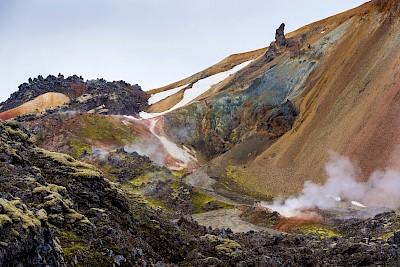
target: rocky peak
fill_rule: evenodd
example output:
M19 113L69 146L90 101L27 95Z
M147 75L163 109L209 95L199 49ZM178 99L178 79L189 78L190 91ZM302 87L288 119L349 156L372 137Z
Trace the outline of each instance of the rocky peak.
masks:
M40 75L36 78L29 78L28 83L24 83L19 86L19 90L11 95L9 99L0 104L0 113L18 107L23 104L34 99L39 96L50 92L61 93L69 97L71 100L67 109L85 112L91 111L95 113L100 109L102 113L120 115L134 115L147 107L147 101L148 97L147 93L143 92L140 86L136 84L132 85L124 81L116 81L110 82L103 79L98 79L85 81L81 76L74 75L66 78L61 74L57 76L50 75L45 78Z
M267 61L268 62L272 61L274 58L280 54L280 53L279 49L282 47L291 46L293 45L289 43L284 34L285 25L283 22L276 31L275 36L275 41L271 43L268 49L265 54Z
M286 44L286 39L284 33L285 25L283 22L276 31L275 38L275 43L279 46L285 46Z

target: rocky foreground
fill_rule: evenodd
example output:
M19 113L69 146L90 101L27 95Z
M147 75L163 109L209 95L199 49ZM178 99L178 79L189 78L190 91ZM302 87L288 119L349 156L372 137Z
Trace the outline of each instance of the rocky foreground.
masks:
M37 148L30 140L30 133L16 122L0 122L0 180L0 266L7 266L356 266L395 266L400 263L400 235L396 233L400 226L400 213L394 212L385 213L368 220L349 220L338 223L341 227L324 228L304 227L302 232L290 234L273 234L261 232L234 233L228 229L212 229L198 225L187 216L172 220L173 215L161 210L153 210L137 196L123 187L120 183L110 182L99 169L88 164L80 162L64 154L56 153Z

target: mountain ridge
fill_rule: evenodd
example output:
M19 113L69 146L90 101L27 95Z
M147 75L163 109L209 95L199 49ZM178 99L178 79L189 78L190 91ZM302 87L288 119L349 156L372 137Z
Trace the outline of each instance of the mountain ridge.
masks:
M146 93L135 85L101 80L85 81L79 77L39 77L22 86L0 109L5 122L0 121L0 263L45 263L55 266L103 265L108 266L355 266L399 265L400 219L397 191L400 169L400 119L400 2L374 0L356 8L307 25L289 34L284 33L285 25L281 23L275 34L275 40L266 48L233 55L187 78ZM61 102L48 100L36 105L35 99L49 93L64 95ZM389 205L384 202L383 198L394 200ZM208 225L199 225L193 218ZM15 240L23 240L20 247ZM389 176L389 185L383 178Z

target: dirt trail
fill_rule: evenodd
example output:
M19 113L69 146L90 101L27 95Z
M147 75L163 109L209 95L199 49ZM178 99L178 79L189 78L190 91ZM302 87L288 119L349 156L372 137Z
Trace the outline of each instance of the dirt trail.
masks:
M246 221L240 218L241 211L236 208L231 209L223 209L211 211L203 213L197 214L192 215L193 219L197 221L200 225L210 226L213 228L230 228L234 233L241 232L247 232L251 230L254 231L266 231L272 233L281 233L277 231L270 228L259 226Z
M247 232L251 230L254 231L266 231L272 233L281 233L277 231L270 228L265 227L253 224L242 219L240 216L242 212L237 208L233 208L231 209L223 209L206 212L192 215L193 219L197 221L200 225L210 226L213 228L230 228L234 232ZM215 180L209 177L204 169L198 169L193 173L185 178L184 182L204 192L209 195L214 197L218 200L235 206L244 205L236 201L223 196L214 191L213 186L216 182Z

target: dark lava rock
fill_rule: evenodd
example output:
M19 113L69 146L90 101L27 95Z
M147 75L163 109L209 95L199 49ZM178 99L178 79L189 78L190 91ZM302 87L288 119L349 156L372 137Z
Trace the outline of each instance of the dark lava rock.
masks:
M278 29L276 31L275 37L275 41L278 46L286 46L286 39L284 33L285 25L283 22Z
M289 47L294 46L295 42L291 39L287 40L284 34L285 25L283 22L277 30L276 29L275 37L275 41L270 44L268 49L265 54L266 60L267 63L273 61L276 57L277 56L281 54L280 48L288 46Z
M265 54L267 63L273 61L277 55L277 49L275 43L276 42L272 42L269 47Z
M71 100L70 102L56 110L49 111L49 113L60 110L64 111L69 110L104 114L125 115L134 115L147 108L147 100L149 96L141 90L139 85L131 85L123 81L117 81L109 82L103 79L89 80L85 82L83 78L75 75L65 78L60 73L58 77L50 75L44 79L40 74L38 78L33 79L29 78L29 83L24 83L19 86L19 90L11 95L9 99L0 104L0 112L11 109L31 100L40 95L50 92L55 92L67 95Z
M176 227L165 218L134 197L128 198L118 184L110 183L99 170L92 166L75 160L67 155L51 152L36 148L29 140L29 133L14 122L0 122L0 196L0 266L138 266L151 265L160 261L175 262L182 259L184 250L180 247L187 243L176 231Z

